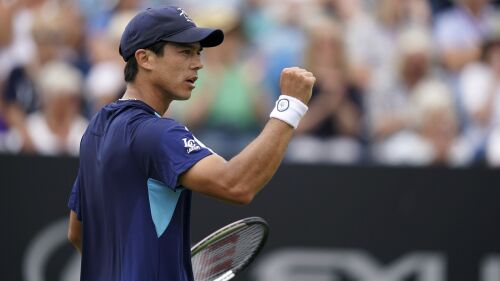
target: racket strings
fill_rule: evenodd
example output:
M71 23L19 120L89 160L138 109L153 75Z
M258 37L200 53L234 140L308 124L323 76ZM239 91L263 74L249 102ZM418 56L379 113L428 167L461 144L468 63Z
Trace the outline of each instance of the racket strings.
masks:
M232 234L220 240L224 244L211 246L198 254L201 259L196 259L199 263L200 268L205 269L210 268L211 270L205 270L204 275L213 275L225 270L229 267L237 267L245 262L248 258L248 256L253 254L257 249L263 236L263 231L257 232L252 229L247 229Z
M259 224L248 225L233 232L219 238L206 248L193 257L192 261L195 279L197 281L206 281L214 279L230 270L234 271L241 267L243 267L259 248L262 243L266 230Z

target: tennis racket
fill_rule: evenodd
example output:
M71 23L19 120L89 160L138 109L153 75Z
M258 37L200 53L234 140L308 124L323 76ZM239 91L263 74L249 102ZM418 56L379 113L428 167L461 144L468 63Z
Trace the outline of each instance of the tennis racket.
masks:
M194 277L195 281L226 281L231 279L239 272L246 268L254 259L263 247L267 239L269 228L265 220L259 217L249 217L230 224L216 231L199 242L191 248L192 262Z

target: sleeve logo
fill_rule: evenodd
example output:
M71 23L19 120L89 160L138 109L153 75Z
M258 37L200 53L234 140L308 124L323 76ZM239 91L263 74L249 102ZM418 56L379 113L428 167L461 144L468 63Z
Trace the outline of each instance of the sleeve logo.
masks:
M201 147L195 140L187 138L184 138L182 139L184 143L184 147L187 148L187 153L189 154L194 151L197 151L201 149Z

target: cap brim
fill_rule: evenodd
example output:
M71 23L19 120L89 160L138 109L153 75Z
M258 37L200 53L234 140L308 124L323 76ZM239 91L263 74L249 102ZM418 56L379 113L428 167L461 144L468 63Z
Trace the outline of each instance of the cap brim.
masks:
M199 42L202 47L214 47L222 43L224 39L224 33L219 29L204 28L196 27L191 28L187 29L162 39L162 40L177 43L195 43Z

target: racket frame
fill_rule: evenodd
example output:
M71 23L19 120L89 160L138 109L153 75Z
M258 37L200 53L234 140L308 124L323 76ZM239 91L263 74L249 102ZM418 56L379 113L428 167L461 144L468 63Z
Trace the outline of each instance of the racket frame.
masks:
M256 257L265 245L266 244L269 232L269 226L263 218L259 217L250 217L236 221L221 228L206 237L194 245L191 249L191 258L214 242L220 241L234 232L248 225L249 226L256 224L262 225L264 231L262 239L259 245L253 253L251 257L242 264L230 270L213 280L219 280L219 278L223 277L230 272L232 276L228 279L222 278L221 280L228 280L232 278L237 273L241 271L249 265Z

